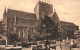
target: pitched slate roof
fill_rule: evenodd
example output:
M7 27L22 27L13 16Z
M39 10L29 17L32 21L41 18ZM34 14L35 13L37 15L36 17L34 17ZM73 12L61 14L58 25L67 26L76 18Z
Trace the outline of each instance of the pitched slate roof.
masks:
M35 19L37 19L36 14L27 12L20 11L11 9L8 9L7 12L8 17L12 17L16 16L22 18Z
M78 26L73 23L62 21L60 21L61 25L67 25L71 26L69 25L74 26Z
M60 21L56 12L54 12L51 18L55 24L60 24Z

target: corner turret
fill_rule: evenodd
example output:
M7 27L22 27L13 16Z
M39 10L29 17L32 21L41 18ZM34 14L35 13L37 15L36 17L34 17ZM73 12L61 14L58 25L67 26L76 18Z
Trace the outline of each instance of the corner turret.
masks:
M6 16L6 7L5 7L3 16Z

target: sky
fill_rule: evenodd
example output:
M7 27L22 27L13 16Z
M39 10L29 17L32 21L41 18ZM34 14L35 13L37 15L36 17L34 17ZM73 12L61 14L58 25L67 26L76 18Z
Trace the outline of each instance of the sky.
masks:
M53 9L56 9L56 11L58 15L60 20L63 21L71 22L77 25L80 26L80 19L79 21L80 17L80 0L41 0L41 1L52 4L53 5ZM3 18L3 14L5 7L8 8L22 11L34 13L34 8L37 3L39 0L0 0L0 20L4 19ZM79 28L80 28L80 27L79 27Z

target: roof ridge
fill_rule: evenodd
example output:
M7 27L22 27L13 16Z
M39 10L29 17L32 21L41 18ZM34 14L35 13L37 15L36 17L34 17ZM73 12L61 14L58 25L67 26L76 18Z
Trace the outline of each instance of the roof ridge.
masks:
M17 10L8 8L8 12L9 10L13 11L20 12L26 13L35 14L35 13L28 12Z
M9 13L12 17L14 15L18 17L26 18L37 19L36 14L28 12L21 11L12 9L8 9L7 12L8 15Z

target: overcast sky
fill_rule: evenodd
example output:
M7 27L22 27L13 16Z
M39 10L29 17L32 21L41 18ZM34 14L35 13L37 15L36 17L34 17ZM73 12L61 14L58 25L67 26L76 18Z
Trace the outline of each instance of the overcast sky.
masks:
M48 3L49 3L53 5L53 9L56 9L56 11L58 15L60 20L63 21L72 22L79 26L80 26L80 0L40 0ZM1 21L3 17L3 13L6 6L6 8L14 9L22 11L29 12L33 13L34 12L34 8L36 4L38 1L39 0L0 0L0 19Z

